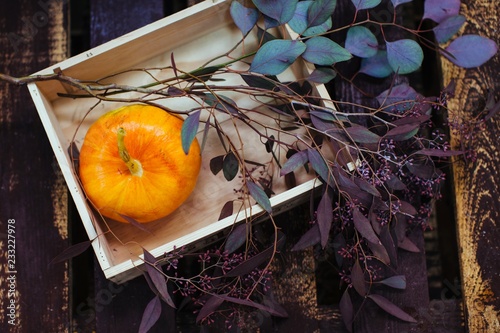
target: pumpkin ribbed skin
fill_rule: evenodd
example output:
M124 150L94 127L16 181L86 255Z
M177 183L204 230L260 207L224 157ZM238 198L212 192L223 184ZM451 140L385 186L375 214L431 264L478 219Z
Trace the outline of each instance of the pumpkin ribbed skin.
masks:
M89 199L97 210L103 215L118 221L125 222L121 215L130 217L141 223L153 221L168 215L180 206L189 197L195 186L201 165L200 146L195 138L187 155L183 152L181 140L182 119L159 108L145 105L129 105L106 113L91 125L85 137L80 153L80 166L79 171L82 184ZM121 127L125 130L124 144L131 158L139 161L142 166L142 175L133 175L119 153L117 134Z

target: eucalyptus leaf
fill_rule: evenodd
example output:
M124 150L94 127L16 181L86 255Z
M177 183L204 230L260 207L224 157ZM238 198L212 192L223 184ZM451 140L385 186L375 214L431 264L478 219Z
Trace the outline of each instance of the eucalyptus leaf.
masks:
M263 189L255 183L251 181L247 181L246 185L250 195L254 198L259 205L270 214L272 213L272 209L271 204L269 198Z
M366 296L371 299L379 306L388 313L402 320L413 323L417 323L417 321L411 316L405 312L393 303L381 295L373 294Z
M147 333L154 325L160 317L162 310L161 301L159 296L155 296L148 304L144 310L139 329L139 333Z
M360 10L373 8L377 6L381 3L381 0L351 0L352 4L353 3L356 8L356 10Z
M332 16L336 6L337 0L313 0L308 12L307 17L308 27L318 26L326 22Z
M328 38L320 36L316 37L313 37L307 40L305 43L307 47L305 51L302 55L303 58L308 61L317 65L321 65L325 66L344 61L351 59L352 55L344 48L335 42Z
M400 5L401 4L407 3L412 1L414 0L391 0L392 3L394 7L396 7Z
M245 35L254 27L257 22L259 16L258 9L254 8L245 7L240 1L232 1L230 7L230 13L235 24L239 28L243 35Z
M441 44L441 43L445 43L449 41L460 29L466 21L465 16L461 15L455 15L457 16L452 16L444 20L436 26L433 29L434 34L437 42Z
M410 39L403 39L392 42L386 41L387 55L388 60L389 64L395 72L397 72L400 74L407 74L415 71L420 68L424 56L423 51L419 44L415 41Z
M498 52L498 46L494 41L488 38L477 35L463 35L452 41L446 48L446 53L443 52L444 56L450 60L454 64L464 68L472 68L480 66L492 58Z
M191 146L196 136L198 130L199 124L200 115L201 111L196 111L188 116L183 123L181 130L181 137L182 147L185 154L188 155Z
M387 51L383 50L379 50L374 56L367 58L363 58L361 62L361 66L360 67L359 72L369 75L376 78L383 78L387 77L393 73L392 67L390 65L387 58Z
M294 14L298 1L299 0L252 0L254 4L260 12L273 19L277 21L281 24L284 24L291 20Z
M352 54L362 58L367 58L372 57L376 55L378 50L378 44L376 36L367 28L363 26L355 26L348 29L346 38L345 43L345 48Z
M236 157L233 152L229 152L224 158L222 168L225 179L229 181L233 180L237 174L239 169L239 163Z
M449 17L458 15L459 13L461 2L460 0L426 0L424 3L424 12L423 19L430 19L437 23L440 23Z
M304 165L308 162L308 155L307 151L299 151L294 154L288 158L286 162L283 165L280 171L280 175L284 175L289 173Z
M309 10L315 1L300 1L297 5L296 10L292 19L288 23L291 29L300 35L311 36L321 34L327 32L332 27L332 23L331 16L327 18L324 22L320 24L315 26L311 26L308 16L309 16Z
M335 78L337 73L336 72L336 71L331 68L327 67L316 67L310 75L309 74L308 80L312 82L324 84L329 82Z
M275 39L264 44L257 52L253 60L249 70L252 72L268 75L278 75L288 68L306 49L306 45L300 41L291 40Z
M317 219L320 235L320 240L322 248L325 248L328 242L330 231L332 224L333 220L332 197L330 193L330 189L327 187L323 194L321 199L318 205L317 212Z

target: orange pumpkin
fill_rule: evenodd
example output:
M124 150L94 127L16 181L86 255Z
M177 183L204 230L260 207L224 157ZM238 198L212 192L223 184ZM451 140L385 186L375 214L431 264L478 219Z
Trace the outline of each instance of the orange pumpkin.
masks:
M130 217L141 223L153 221L168 215L180 206L189 197L195 186L201 165L200 146L195 138L187 155L183 150L181 140L182 118L156 107L143 105L129 105L106 113L91 125L85 137L80 153L80 164L79 171L82 184L89 199L98 211L105 216L121 222L126 222L122 215Z

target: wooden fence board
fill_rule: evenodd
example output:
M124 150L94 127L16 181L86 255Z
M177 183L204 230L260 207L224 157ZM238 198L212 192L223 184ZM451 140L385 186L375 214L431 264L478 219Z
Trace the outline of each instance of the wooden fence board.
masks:
M500 129L500 117L496 115L486 123L485 128L477 133L473 148L478 154L477 161L456 162L453 169L457 218L458 240L462 277L462 294L464 299L467 324L469 332L500 332L500 279L499 275L500 261L500 194L499 143ZM496 102L500 101L500 57L498 53L492 60L478 69L459 69L446 60L442 61L445 86L454 77L457 83L456 95L449 103L450 110L456 110L466 124L470 124L483 109L489 91L493 92ZM461 8L468 21L462 33L466 34L474 33L491 38L500 44L500 9L497 2L485 0L464 0ZM452 143L457 148L459 137L454 135Z
M40 120L26 88L0 83L0 90L0 258L0 332L37 332L43 329L48 332L64 332L68 330L70 321L68 280L69 269L67 264L49 266L50 261L69 244L67 230L67 199L66 188ZM65 59L67 50L67 7L63 1L42 0L38 1L0 1L0 72L15 75L26 75ZM15 232L8 237L8 225L15 226ZM9 314L15 312L11 326ZM15 310L9 309L12 301Z

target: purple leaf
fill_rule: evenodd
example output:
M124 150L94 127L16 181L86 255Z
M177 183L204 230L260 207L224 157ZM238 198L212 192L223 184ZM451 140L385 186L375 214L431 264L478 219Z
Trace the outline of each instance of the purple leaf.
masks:
M317 218L320 235L321 245L324 249L326 247L328 240L331 227L333 220L332 198L330 194L329 188L327 187L319 203L317 211Z
M365 283L364 275L363 271L358 260L356 260L352 268L351 273L351 283L354 288L358 293L359 295L364 296L367 294L366 281Z
M386 90L376 97L381 107L386 108L387 111L392 112L403 112L410 109L415 105L415 101L420 95L410 86L406 83L403 83Z
M349 288L346 288L341 298L339 303L339 307L342 317L344 323L346 327L349 332L352 332L352 325L354 318L354 309L349 293Z
M433 30L435 37L438 43L445 43L450 40L452 36L453 36L458 32L465 22L466 20L465 16L461 15L452 16L447 18L436 26Z
M347 134L351 137L354 142L361 143L378 143L380 139L380 137L363 126L353 125L353 126L345 128Z
M260 47L255 56L250 67L249 71L266 75L278 75L288 68L298 57L306 51L306 44L300 41L292 40L275 39L266 43L261 47Z
M235 277L244 275L249 273L256 268L271 258L274 252L278 249L284 244L285 238L286 237L282 236L278 240L276 246L272 245L263 251L252 257L244 261L230 271L225 274L224 277Z
M420 249L408 238L407 237L403 237L398 243L398 247L404 250L415 253L420 253Z
M280 171L280 175L282 176L291 172L304 165L308 162L308 155L307 151L299 151L291 156L283 165Z
M346 49L342 47L338 44L330 39L326 37L320 36L309 38L305 43L306 49L301 56L307 61L313 63L317 65L328 66L332 65L335 63L346 61L352 58L352 56Z
M169 88L167 90L168 95L171 96L182 96L186 94L187 93L183 90L173 86L169 86Z
M181 137L183 150L186 155L188 154L191 146L198 130L199 124L200 115L201 111L196 111L187 117L183 123L181 131Z
M329 19L330 19L334 11L336 6L337 0L316 0L311 3L308 11L307 18L308 26L311 27L318 26L324 23Z
M367 242L368 246L373 253L376 258L382 262L387 265L390 265L391 260L390 259L388 252L382 243L375 243Z
M423 51L419 44L415 41L410 39L403 39L392 42L386 41L386 46L388 63L394 71L400 74L407 74L415 71L420 68L424 57Z
M163 300L170 306L175 309L175 305L171 298L171 297L168 291L165 277L161 271L155 266L156 258L152 254L145 249L143 249L144 257L145 264L148 275L151 281Z
M148 304L145 309L143 313L142 319L140 324L139 331L141 333L146 333L150 330L160 317L162 310L160 298L156 295Z
M204 319L211 314L215 312L224 301L224 299L218 295L212 295L212 296L208 298L208 299L200 310L196 318L196 322L198 323Z
M352 54L362 58L368 58L372 57L376 55L378 51L378 42L376 36L367 28L363 26L354 26L348 29L345 44L346 49Z
M246 222L235 227L230 233L226 239L225 245L224 249L229 253L233 253L234 252L246 242L247 238L247 227ZM232 201L231 204L232 206Z
M219 220L221 220L232 215L233 213L233 201L229 201L225 203L220 213L218 221Z
M224 156L222 155L214 157L210 160L210 169L213 174L216 175L223 169L223 166Z
M328 31L332 26L331 14L327 19L317 25L312 25L320 21L332 10L331 6L335 7L337 1L327 0L321 0L319 1L299 1L293 17L288 23L291 29L300 35L309 36L319 35ZM312 15L312 22L307 16ZM325 10L319 13L323 7Z
M331 68L325 67L318 67L313 70L313 72L309 75L308 79L309 81L322 84L330 82L330 81L336 77L336 71Z
M88 240L83 242L72 245L69 247L65 249L59 254L55 257L52 260L49 265L50 265L66 261L79 255L86 251L90 246L92 241Z
M393 276L380 281L378 282L380 283L396 289L400 289L402 290L406 289L406 277L403 275L396 275L398 276Z
M362 178L355 177L354 179L354 183L362 190L376 197L381 197L381 195L377 188L364 179Z
M398 262L397 253L397 249L395 245L388 225L384 225L386 226L382 226L379 235L381 243L383 244L388 254L390 259L390 263L391 263L393 267L397 267ZM400 224L399 220L397 223Z
M259 14L256 8L250 8L243 6L243 4L238 1L232 1L230 8L230 13L234 22L241 31L244 36L254 27L258 20Z
M384 78L389 76L393 72L392 68L389 63L387 57L387 52L384 50L379 50L374 56L367 58L363 58L361 62L361 66L360 67L359 72L378 78Z
M487 121L493 117L493 116L500 111L500 101L495 103L494 94L495 93L490 92L487 99L486 104L484 111L487 112L486 116L484 117L484 121Z
M426 148L418 151L414 154L426 155L427 156L444 157L448 157L453 156L460 155L464 154L464 151L452 150L448 150L444 151L439 149L430 149Z
M277 303L267 300L264 302L268 305L257 303L247 299L243 299L232 297L225 295L220 295L221 298L226 301L238 304L252 307L261 310L265 311L274 316L283 318L287 318L288 316L287 312L282 306Z
M405 201L400 201L400 212L404 214L412 216L412 217L418 214L418 211L409 203Z
M493 40L477 35L463 35L452 41L445 49L446 52L443 52L443 55L456 65L465 68L472 68L480 66L492 58L498 52L498 46Z
M354 208L353 213L353 221L357 231L365 238L371 243L380 244L380 241L374 231L369 220L364 215L358 208Z
M311 228L303 234L297 243L293 246L292 251L298 251L303 250L311 246L313 246L317 244L321 241L321 237L318 224L314 224L312 228Z
M458 15L460 8L460 0L426 0L424 4L424 12L423 19L430 19L435 22L440 23L444 20L449 17Z
M409 322L416 323L417 321L411 316L405 312L393 303L384 297L376 294L372 294L367 296L367 297L371 299L380 307L385 311L390 314L402 320Z
M388 187L394 190L406 190L407 188L407 187L398 177L394 175L390 175L390 178L386 180L385 184L386 183Z
M380 4L381 2L381 0L351 0L354 5L356 8L356 10L361 10L366 9L373 8Z
M297 6L298 0L252 0L258 10L267 16L277 21L281 24L284 24L291 20L294 14L295 10Z
M272 213L272 209L270 201L268 196L263 189L253 182L251 181L247 181L246 185L250 195L256 200L256 202L270 214Z
M420 128L420 123L415 123L417 124L407 124L395 127L388 131L384 136L385 139L391 139L395 141L403 141L407 140L411 138L417 134Z
M314 149L308 149L307 151L308 159L312 167L316 172L323 180L329 184L331 183L331 174L328 166L324 159L318 151Z
M238 172L239 168L239 163L236 157L232 151L231 151L224 157L223 162L223 173L226 180L229 181L233 180L236 176Z
M413 164L407 163L406 166L411 173L423 179L431 179L437 176L438 171L432 163L432 161L429 161L430 164Z

